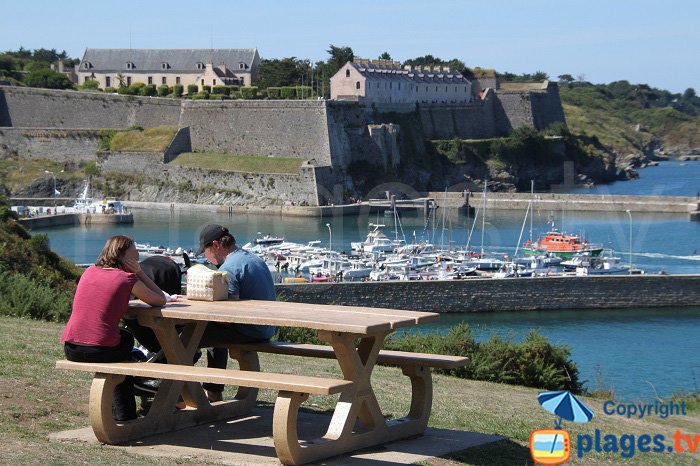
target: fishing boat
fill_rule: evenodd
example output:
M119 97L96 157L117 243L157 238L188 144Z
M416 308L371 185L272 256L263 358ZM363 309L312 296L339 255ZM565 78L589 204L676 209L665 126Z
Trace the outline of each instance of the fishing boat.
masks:
M278 245L283 243L285 239L284 237L276 237L268 234L263 236L256 238L255 243L258 245L265 246ZM262 233L258 232L259 236Z
M603 246L591 244L587 241L582 242L580 236L576 235L568 235L557 230L553 230L545 234L544 238L538 237L534 242L529 240L524 243L523 250L525 255L549 254L553 254L565 259L571 259L575 254L588 253L593 257L599 256L603 250Z

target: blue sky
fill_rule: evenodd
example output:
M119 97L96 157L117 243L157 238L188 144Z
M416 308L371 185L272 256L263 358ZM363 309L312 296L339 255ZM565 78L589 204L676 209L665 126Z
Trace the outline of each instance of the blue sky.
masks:
M662 2L643 0L590 0L583 2L539 0L511 1L431 0L360 0L220 2L170 1L148 1L90 2L29 0L5 2L0 13L0 51L15 50L21 46L32 49L43 47L67 51L70 56L81 57L85 48L158 48L209 48L212 42L216 48L257 48L263 58L299 57L314 61L326 59L329 44L352 47L356 56L374 58L387 50L398 61L429 54L445 59L459 58L469 65L519 73L542 70L554 78L564 72L596 83L605 83L623 79L680 93L690 86L700 92L700 0L669 0Z

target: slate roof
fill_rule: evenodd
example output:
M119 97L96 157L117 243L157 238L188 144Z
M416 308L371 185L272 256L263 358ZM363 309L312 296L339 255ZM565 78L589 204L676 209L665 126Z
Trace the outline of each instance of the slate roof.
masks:
M89 71L83 67L83 63L88 62L92 64L90 71L114 71L127 70L126 63L131 62L134 66L130 71L136 72L143 71L171 71L194 72L198 70L197 63L207 64L211 61L215 66L224 63L230 69L239 72L239 62L247 65L245 71L250 71L257 52L256 48L246 49L104 49L86 48L80 67L81 72ZM166 70L162 69L162 63L167 63L170 67Z
M449 72L441 71L442 72L413 69L409 70L393 66L373 66L372 64L360 62L352 62L351 65L365 77L372 80L383 81L400 81L413 82L419 84L466 84L471 83L461 73L453 71Z

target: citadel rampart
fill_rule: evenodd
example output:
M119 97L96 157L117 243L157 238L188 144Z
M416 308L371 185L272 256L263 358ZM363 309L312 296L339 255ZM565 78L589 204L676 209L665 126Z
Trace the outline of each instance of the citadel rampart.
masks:
M403 133L417 135L427 139L484 138L507 134L514 126L529 124L541 128L563 116L554 84L546 88L523 94L500 94L487 90L484 101L454 106L431 104L409 109L416 116L408 118L395 117L393 108L365 108L350 102L314 101L196 101L0 86L0 156L9 154L30 158L72 159L87 160L97 140L96 132L87 131L103 128L151 127L165 125L181 128L177 140L165 155L165 161L173 160L178 150L188 150L275 157L297 157L306 161L319 172L313 176L315 186L298 187L305 200L307 192L327 193L312 203L339 202L345 189L353 189L346 170L353 161L364 160L386 167L399 165L401 159L399 139ZM310 180L310 176L300 175L300 180ZM125 164L125 171L134 169Z

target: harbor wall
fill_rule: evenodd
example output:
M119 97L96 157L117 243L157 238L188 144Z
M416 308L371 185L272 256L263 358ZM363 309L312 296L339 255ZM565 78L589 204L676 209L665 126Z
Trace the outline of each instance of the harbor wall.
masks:
M320 304L379 307L434 312L483 312L574 309L664 307L700 306L700 275L644 275L638 276L580 277L553 277L514 279L477 279L442 281L414 281L276 285L277 294L287 301Z
M533 202L533 209L550 210L620 212L627 210L634 212L650 212L689 213L696 210L698 203L696 197L676 196L648 196L581 194L538 193L534 195L527 193L490 193L486 194L486 209L526 210L529 202ZM458 207L464 205L464 198L462 192L430 192L425 195L433 199L441 207ZM483 205L484 194L480 192L471 192L470 197L470 205L476 208Z

